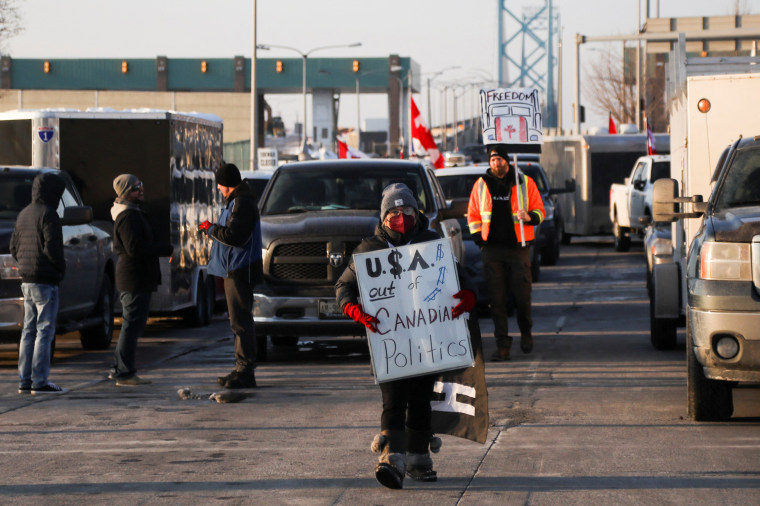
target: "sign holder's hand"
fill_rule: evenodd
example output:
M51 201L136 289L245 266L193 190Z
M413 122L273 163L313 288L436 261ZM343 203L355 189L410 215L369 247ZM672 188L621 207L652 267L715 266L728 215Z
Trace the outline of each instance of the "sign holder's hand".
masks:
M452 318L455 319L465 313L469 313L475 306L476 298L474 291L464 289L459 291L452 296L461 301L452 309Z
M361 305L349 302L344 308L344 314L356 322L361 324L371 331L377 333L378 330L376 325L380 323L377 318L364 312Z

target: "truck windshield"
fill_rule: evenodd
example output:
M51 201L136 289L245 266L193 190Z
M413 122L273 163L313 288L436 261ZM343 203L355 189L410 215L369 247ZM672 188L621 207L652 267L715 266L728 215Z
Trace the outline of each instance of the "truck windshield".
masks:
M760 205L760 149L748 149L738 150L727 167L728 171L724 178L724 182L717 197L715 206L717 210L734 207L753 205Z
M18 216L19 212L31 202L32 177L0 175L2 183L0 185L0 219L14 219Z
M331 210L364 210L379 211L383 188L392 183L401 182L405 184L415 193L421 212L429 211L433 201L418 171L385 171L381 168L358 169L355 165L343 167L300 168L296 170L283 169L276 175L266 199L262 204L262 215L269 215Z

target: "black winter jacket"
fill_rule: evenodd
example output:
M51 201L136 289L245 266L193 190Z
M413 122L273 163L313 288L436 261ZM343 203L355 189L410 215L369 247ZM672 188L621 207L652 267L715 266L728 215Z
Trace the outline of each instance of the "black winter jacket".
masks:
M127 292L146 291L152 292L156 290L161 281L159 257L164 256L171 256L173 249L172 244L156 242L152 228L145 214L136 203L117 198L111 211L114 222L114 250L118 255L118 260L116 268L116 285L118 290Z
M20 212L10 242L10 252L19 265L19 270L23 283L36 283L58 285L65 275L65 261L61 221L56 211L66 185L59 175L51 173L44 173L36 176L32 185L32 202Z
M397 246L425 242L440 239L439 233L428 229L429 220L419 212L417 224L413 230L402 236L396 232L390 231L382 226L382 222L377 225L373 236L362 240L353 253L362 253L389 248L389 243ZM354 261L352 256L349 264L340 277L335 286L336 292L336 300L342 311L347 303L358 303L359 293L357 278ZM471 282L464 269L457 262L457 270L461 289L473 290ZM452 305L459 302L452 299Z

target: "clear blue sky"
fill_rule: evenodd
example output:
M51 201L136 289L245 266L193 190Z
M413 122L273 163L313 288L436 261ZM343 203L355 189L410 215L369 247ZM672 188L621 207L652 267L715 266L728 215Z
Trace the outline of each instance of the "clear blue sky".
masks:
M341 57L384 57L393 53L412 58L420 64L423 76L457 64L461 69L446 72L436 80L436 84L472 82L486 76L498 77L497 16L499 0L386 0L378 2L363 0L257 0L257 39L259 43L286 45L306 51L319 46L362 42L362 47L323 51L314 55ZM19 0L25 31L4 44L2 51L16 58L152 58L158 55L173 57L228 57L252 54L252 0L130 0L126 2L107 0ZM569 126L572 119L569 107L573 97L574 33L589 35L631 34L636 31L638 4L644 9L646 0L553 0L563 28L565 53L564 64L565 125ZM660 17L733 15L738 5L740 12L760 14L760 0L650 0L653 17L658 6ZM289 129L301 113L300 97L292 96L270 97L274 112L282 114ZM387 117L387 102L382 96L362 96L362 118ZM340 126L355 126L355 95L343 95L340 112ZM522 15L524 5L542 5L541 1L507 0L507 7L515 14ZM259 57L294 56L292 52L273 50L261 53ZM439 118L438 92L433 90L433 123ZM426 117L426 91L423 87L423 93L415 98ZM591 115L590 122L606 126L606 118Z

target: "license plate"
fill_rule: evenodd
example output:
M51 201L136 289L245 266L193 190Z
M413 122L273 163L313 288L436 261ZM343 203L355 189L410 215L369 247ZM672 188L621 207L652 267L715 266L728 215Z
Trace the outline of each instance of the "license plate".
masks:
M319 300L318 304L319 314L319 319L342 319L346 318L340 309L338 303L334 300Z

